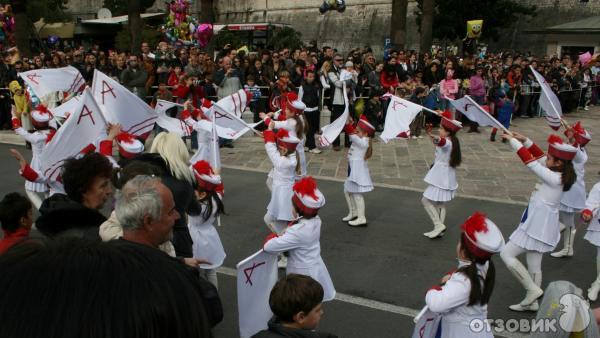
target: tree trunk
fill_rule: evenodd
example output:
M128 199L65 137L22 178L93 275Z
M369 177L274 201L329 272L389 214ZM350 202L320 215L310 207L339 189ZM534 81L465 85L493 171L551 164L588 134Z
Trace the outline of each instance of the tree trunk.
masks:
M212 0L200 0L200 11L198 14L200 23L214 23L215 21L214 1Z
M420 28L420 34L421 32L420 41L420 52L423 53L427 52L431 53L432 39L432 33L434 16L435 0L423 0L422 7L422 12Z
M392 47L398 49L404 49L406 41L406 32L407 20L408 0L392 0L392 13L390 26L391 28L390 35L391 37Z
M12 0L11 3L13 13L15 20L15 30L14 34L17 47L20 53L21 57L31 57L32 55L30 43L29 38L30 34L31 23L28 16L26 12L26 0Z
M141 16L141 0L128 0L128 24L130 32L131 43L130 48L131 52L135 54L140 54L141 50L141 37L143 26Z

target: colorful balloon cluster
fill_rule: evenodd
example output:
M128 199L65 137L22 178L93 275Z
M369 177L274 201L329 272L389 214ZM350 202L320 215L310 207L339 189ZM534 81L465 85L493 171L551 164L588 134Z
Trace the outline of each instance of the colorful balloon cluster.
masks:
M205 47L213 36L213 28L212 24L200 24L197 18L189 15L190 1L186 0L175 0L170 3L169 8L170 12L165 25L161 27L168 41L173 44L194 45L198 45L201 47Z
M341 13L345 11L346 7L345 0L324 0L322 5L320 6L319 10L321 14L323 14L330 10L336 10Z
M13 46L15 45L14 34L15 20L13 15L11 6L9 4L3 5L5 6L0 5L0 46L5 47L8 45Z

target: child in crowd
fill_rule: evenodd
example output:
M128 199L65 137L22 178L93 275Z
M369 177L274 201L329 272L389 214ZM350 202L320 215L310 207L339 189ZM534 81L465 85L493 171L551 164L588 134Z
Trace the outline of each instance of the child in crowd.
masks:
M511 100L507 98L506 93L501 89L498 94L498 99L495 104L496 119L506 128L509 129L512 116L515 111L515 105ZM495 142L496 136L498 129L493 127L490 137L490 141ZM507 142L503 138L502 142Z
M14 192L6 195L0 202L0 222L4 234L2 239L0 241L0 254L2 254L14 245L28 237L33 224L33 207L31 202L25 197L18 193Z
M261 120L259 116L260 111L258 106L261 95L260 88L256 84L254 75L248 75L246 78L246 83L243 88L248 91L252 94L252 97L249 104L250 109L253 114L253 119L254 123L258 122Z

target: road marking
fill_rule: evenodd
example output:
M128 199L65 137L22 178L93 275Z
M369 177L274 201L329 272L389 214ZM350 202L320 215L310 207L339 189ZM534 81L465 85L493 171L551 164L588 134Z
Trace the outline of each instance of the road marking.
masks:
M393 313L413 318L421 311L410 308L387 303L351 295L338 292L336 294L335 300L342 302L386 312ZM217 272L224 275L237 278L237 273L236 269L221 266L217 270ZM494 333L495 337L518 338L528 337L525 335L504 332L500 333Z

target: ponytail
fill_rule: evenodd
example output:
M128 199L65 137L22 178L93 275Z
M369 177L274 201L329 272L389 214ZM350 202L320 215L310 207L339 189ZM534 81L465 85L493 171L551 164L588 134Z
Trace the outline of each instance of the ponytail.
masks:
M213 206L212 201L216 201L217 209L216 216L221 214L225 214L225 210L224 205L221 199L218 194L214 191L205 191L207 195L202 201L202 202L206 203L206 208L202 214L202 219L205 221L209 219L213 212Z
M455 168L461 165L462 159L460 145L459 139L456 137L455 133L451 132L450 135L450 139L452 143L452 149L451 151L449 163L450 167Z
M563 169L561 177L561 181L563 186L563 191L569 191L572 186L575 182L577 178L577 175L575 171L573 166L572 161L563 161Z
M471 290L469 296L468 306L477 305L486 305L489 301L495 285L495 267L491 259L483 259L475 258L468 249L466 242L467 240L464 235L461 235L461 250L467 257L471 261L470 265L460 268L457 272L463 273L469 280L471 285ZM485 279L479 275L477 264L483 265L488 263L488 267ZM483 279L483 289L482 291L481 282Z
M301 167L299 154L297 150L295 151L296 155L297 164L296 162L296 164L295 171L297 175L301 175Z
M372 137L368 136L369 140L369 146L365 154L364 159L367 160L371 158L372 156L373 150L372 141Z
M296 125L295 130L297 135L299 139L301 139L307 135L308 131L308 126L304 119L301 115L296 115L295 114L294 119L296 121Z

